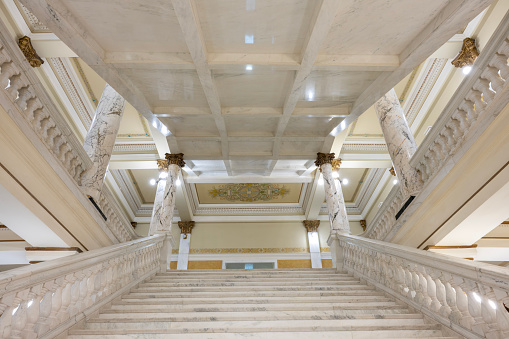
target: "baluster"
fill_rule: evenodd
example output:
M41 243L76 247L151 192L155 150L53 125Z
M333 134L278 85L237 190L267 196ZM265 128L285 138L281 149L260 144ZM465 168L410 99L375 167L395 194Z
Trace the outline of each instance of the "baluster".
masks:
M49 319L50 317L50 329L51 329L55 328L58 324L59 323L58 318L58 314L61 306L62 300L62 288L61 286L63 282L63 278L60 278L56 279L56 288L52 295L52 309Z
M14 305L16 305L13 310L12 318L11 325L12 323L11 334L11 338L15 339L19 339L23 338L22 333L25 327L27 320L26 307L27 309L27 300L29 292L29 288L16 292L16 296L13 301Z
M481 78L474 84L473 88L481 92L482 92L482 100L488 104L494 99L496 93L492 90L490 89L490 85L488 80L483 78Z
M500 54L496 53L488 65L496 67L500 72L500 76L505 80L507 80L509 76L509 66L507 65L507 61L508 57Z
M505 324L507 330L507 319L499 318L497 314L497 309L501 305L497 305L497 300L493 288L485 285L480 284L479 287L481 294L481 314L483 319L487 326L486 337L492 339L499 339L508 338L504 334L502 330Z
M502 89L505 84L505 80L501 78L499 74L498 73L498 69L494 67L488 66L482 74L482 77L486 78L490 83L491 84L491 88L497 93L499 93Z
M39 320L35 326L34 331L38 337L47 332L50 328L51 321L50 316L52 312L52 300L53 298L51 290L53 284L52 280L50 283L45 283L44 287L46 291L42 298L40 302L40 307Z
M8 88L10 84L11 78L18 74L19 74L19 72L17 68L12 61L1 65L0 80L0 84L3 89L4 89Z
M478 115L478 110L480 109L475 110L475 104L468 96L462 103L459 107L459 109L464 111L467 113L465 121L465 129L463 133L464 134L476 120Z
M426 274L427 286L427 293L430 300L429 308L433 313L438 313L441 308L441 301L439 295L441 294L443 300L445 300L445 290L439 279L438 280L439 273L432 269L426 269L427 275Z
M25 327L23 331L23 338L36 338L37 336L34 329L36 324L39 320L40 312L40 302L44 294L45 290L42 285L37 285L31 288L31 290L28 296L27 311L26 309L27 321Z

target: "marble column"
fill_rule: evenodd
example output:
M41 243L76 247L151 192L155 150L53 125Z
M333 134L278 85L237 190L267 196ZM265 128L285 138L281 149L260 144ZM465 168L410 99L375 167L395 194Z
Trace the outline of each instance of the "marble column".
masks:
M331 228L331 232L328 240L328 244L331 249L331 255L334 267L341 271L343 267L342 252L339 246L339 242L338 235L347 235L351 234L344 200L340 184L336 185L332 173L334 163L335 169L339 168L340 160L338 159L334 159L335 155L334 153L317 153L317 159L314 164L319 167L322 173L323 177L326 200Z
M185 166L182 153L176 154L172 154L166 153L165 157L167 162L167 177L163 197L162 208L159 220L156 226L155 233L167 235L162 249L161 262L161 271L170 270L170 260L174 241L171 235L172 222L176 201L176 186L180 169L181 167Z
M421 188L421 179L418 173L410 164L410 160L416 151L417 146L411 131L406 120L404 113L394 89L392 89L375 103L375 109L388 149L390 155L399 181L402 192L405 198L418 194Z
M177 266L177 270L187 270L188 268L189 253L190 245L191 233L193 226L194 228L195 222L193 221L178 221L178 225L181 230L178 259Z
M83 147L92 161L93 165L81 176L81 185L85 193L96 201L98 201L115 142L116 137L118 132L125 105L125 101L112 87L107 84L99 101L91 127L86 136Z
M163 204L164 193L167 181L168 173L168 161L164 159L158 159L157 164L160 172L158 181L157 182L156 195L155 193L154 203L151 221L148 235L154 235L160 222Z
M320 224L320 220L304 220L303 223L307 231L309 246L311 258L311 264L312 268L322 268L322 263L321 258L319 238L317 230Z

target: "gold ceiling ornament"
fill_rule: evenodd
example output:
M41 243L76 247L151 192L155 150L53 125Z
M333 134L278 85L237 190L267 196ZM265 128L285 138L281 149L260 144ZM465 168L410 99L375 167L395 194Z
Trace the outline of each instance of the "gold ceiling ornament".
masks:
M195 221L178 221L178 225L181 230L181 234L185 234L184 239L187 239L187 235L190 234L195 224Z
M214 186L209 192L209 195L213 198L217 198L221 200L246 202L267 201L275 200L281 198L290 193L290 190L283 185L267 183L231 183L229 184L219 185L218 187Z
M29 63L33 67L40 67L44 62L38 55L33 47L31 43L31 39L27 36L23 36L25 37L20 38L18 42L18 45L21 50Z
M332 170L339 170L340 166L342 162L340 158L336 159L335 158L332 162Z
M332 164L335 159L335 153L324 153L318 152L317 154L317 158L315 162L315 164L318 168L319 167L324 164L328 163Z
M169 166L168 160L162 159L158 159L157 161L157 165L160 172L168 172L168 164Z
M185 163L183 159L184 154L182 153L178 153L174 154L166 153L165 156L166 160L168 161L168 165L173 164L175 164L182 168L183 167L185 166Z
M360 220L360 224L364 232L366 230L367 224L366 220Z
M396 176L395 170L394 167L391 167L389 170L389 171L392 176Z
M307 232L317 232L317 230L320 224L320 220L303 220L304 227L306 228Z
M460 68L467 66L472 66L474 62L479 55L479 51L476 47L476 43L475 39L469 38L465 38L463 41L462 49L456 58L451 62L455 67Z

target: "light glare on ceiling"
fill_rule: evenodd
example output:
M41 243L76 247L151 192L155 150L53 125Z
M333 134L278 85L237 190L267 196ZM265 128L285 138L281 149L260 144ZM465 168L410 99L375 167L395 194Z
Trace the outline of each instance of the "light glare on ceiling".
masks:
M307 97L308 101L313 101L314 97L314 92L312 91L308 91L307 93Z
M177 179L176 181L176 185L179 186L181 185L181 183L180 179Z
M472 68L472 66L464 66L462 69L463 74L467 75L468 74L471 72Z

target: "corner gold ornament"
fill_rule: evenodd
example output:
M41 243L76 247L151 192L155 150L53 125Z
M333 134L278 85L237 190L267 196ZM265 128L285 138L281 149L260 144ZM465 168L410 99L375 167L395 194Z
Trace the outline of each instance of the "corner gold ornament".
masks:
M31 39L27 36L23 36L25 37L20 38L18 42L18 45L20 49L32 67L40 67L44 62L38 55L33 47L31 43Z
M166 152L165 157L168 163L168 165L173 164L175 164L182 168L183 167L185 166L185 163L183 159L184 154L182 153L173 154L167 153Z
M365 230L366 232L367 224L366 220L360 220L360 224L364 232Z
M169 166L168 160L162 159L158 159L157 161L157 165L160 172L164 172L162 171L168 172L168 164Z
M396 176L395 170L394 167L391 167L391 169L389 169L389 171L392 176Z
M303 220L303 223L308 233L309 232L317 232L317 230L320 224L320 220Z
M187 239L187 235L192 233L191 232L192 228L194 227L195 223L194 221L178 221L178 225L181 230L181 234L185 234L184 239Z
M462 48L457 57L453 60L451 62L455 67L460 68L467 66L472 66L474 62L479 55L479 51L476 47L475 39L469 38L464 38Z

